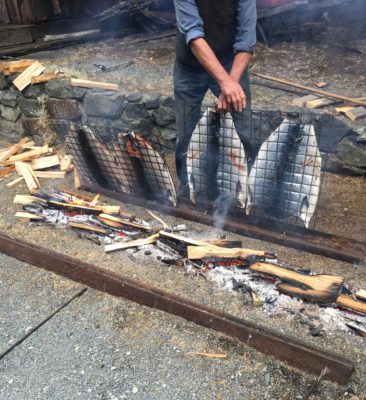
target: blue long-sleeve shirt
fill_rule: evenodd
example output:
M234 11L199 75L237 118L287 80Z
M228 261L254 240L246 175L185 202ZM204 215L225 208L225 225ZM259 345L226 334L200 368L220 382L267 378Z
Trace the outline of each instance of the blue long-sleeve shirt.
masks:
M237 31L234 46L234 53L243 52L253 53L256 43L256 23L257 19L256 6L256 0L239 0L238 2ZM203 19L200 16L197 5L195 0L174 0L178 27L179 31L184 35L187 46L193 40L199 38L204 38L205 36Z

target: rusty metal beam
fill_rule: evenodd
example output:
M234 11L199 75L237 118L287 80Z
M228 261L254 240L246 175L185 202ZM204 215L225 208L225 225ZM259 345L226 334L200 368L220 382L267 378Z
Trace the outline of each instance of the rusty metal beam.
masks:
M351 263L362 263L366 261L366 242L359 241L314 230L297 229L285 224L277 223L277 231L274 226L270 227L265 227L245 222L237 218L233 218L229 216L226 220L223 229L235 233L261 240L262 240L323 256ZM189 206L187 203L180 201L178 208L171 207L137 197L107 190L100 187L86 186L83 189L90 192L99 193L111 198L127 203L157 211L177 217L201 223L210 226L214 225L214 217L209 213L205 213Z
M180 317L197 324L223 333L235 338L265 354L273 356L287 364L312 374L319 375L327 367L325 378L343 385L347 383L352 374L354 367L352 362L338 355L307 344L294 338L285 336L268 329L218 311L137 281L116 274L98 267L45 248L16 239L10 237L4 233L0 233L0 252L25 262L53 272L98 290L133 301L142 305L155 308Z

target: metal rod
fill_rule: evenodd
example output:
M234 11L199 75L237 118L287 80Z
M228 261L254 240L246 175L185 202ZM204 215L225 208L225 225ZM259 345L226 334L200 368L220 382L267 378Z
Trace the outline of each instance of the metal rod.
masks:
M0 252L25 262L53 272L93 288L110 294L119 297L178 316L197 324L231 336L265 354L273 356L289 365L318 376L327 367L325 378L343 385L347 384L354 370L354 365L350 360L338 355L307 344L291 337L281 335L276 332L183 298L135 280L118 275L114 273L54 251L10 237L4 233L0 233Z
M363 263L366 259L366 243L314 230L304 230L298 229L298 233L293 227L279 224L279 231L274 231L273 224L271 229L262 227L227 217L224 227L222 228L228 231L239 234L289 247L334 259L351 263ZM147 200L139 197L111 191L98 187L88 185L81 188L84 190L96 193L100 193L108 197L127 203L157 211L180 218L198 222L206 225L213 226L215 221L212 215L190 208L181 202L177 208L162 205L156 202Z

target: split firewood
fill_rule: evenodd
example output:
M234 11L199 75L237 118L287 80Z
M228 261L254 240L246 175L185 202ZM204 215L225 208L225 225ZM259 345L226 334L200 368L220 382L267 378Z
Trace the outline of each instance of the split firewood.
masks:
M298 296L310 301L318 301L326 303L334 302L337 298L342 289L344 278L340 276L330 275L305 275L280 266L266 263L255 263L249 268L253 272L273 276L291 284L283 283L278 284L277 287L280 291L290 295Z
M31 161L31 166L33 170L41 170L57 166L60 164L59 156L56 153L55 155L47 156L38 158Z
M35 220L42 220L46 219L44 217L40 215L36 215L31 213L25 212L17 212L15 215L16 219L23 222L29 222Z
M22 162L17 162L15 165L16 169L20 176L21 175L22 175L29 190L32 193L39 190L41 186L37 178L34 174L34 172L30 165Z
M16 186L23 181L24 181L24 177L20 177L12 181L7 184L6 185L7 188L12 188Z
M67 155L63 156L59 156L60 162L60 170L63 171L71 171L73 170L73 166L71 157Z
M47 201L45 201L45 200L35 196L25 195L16 195L13 202L14 204L25 205L30 205L36 203L37 203L43 206L47 206Z
M357 298L363 301L366 301L366 290L362 289L361 289L357 291L356 292L355 294L356 298Z
M159 233L161 237L166 238L172 239L177 241L183 243L194 246L207 246L214 247L215 249L216 246L210 244L210 243L203 241L192 239L182 236L178 235L168 232L164 231L160 231Z
M340 295L336 300L336 304L345 308L365 314L366 314L366 303L356 300L349 296L344 295Z
M60 202L51 200L48 200L47 203L48 205L57 209L63 209L72 210L76 212L90 214L94 215L98 215L102 213L111 214L119 214L120 210L120 206L88 206L69 203Z
M242 246L242 241L238 240L217 239L216 239L211 239L207 240L207 244L208 243L215 246L219 247L230 248L241 248Z
M39 76L46 69L42 64L37 61L35 61L16 78L13 82L13 83L17 88L18 90L22 91L28 86L31 84L31 78L34 76Z
M8 71L9 73L20 72L24 71L27 68L34 63L34 60L21 59L23 60L5 61L0 63L0 72L4 72Z
M43 73L42 75L38 76L32 76L31 79L31 84L37 84L47 82L51 80L55 80L58 79L64 75L61 73L53 72L49 72L47 73Z
M193 352L192 355L197 355L205 357L212 359L216 359L217 358L222 359L226 359L228 355L224 354L207 353L203 352Z
M240 248L225 248L207 245L203 246L188 246L188 259L192 260L206 258L214 257L219 258L246 258L250 256L265 256L266 252L256 250Z
M0 154L0 164L1 164L5 163L8 159L20 151L27 142L29 142L29 138L25 137L18 143L6 149L4 149L5 151Z
M90 231L92 232L101 234L106 235L109 233L104 229L91 224L86 223L76 222L71 221L67 223L67 226L84 230Z
M28 151L20 154L14 155L7 160L6 163L7 165L18 162L19 161L27 161L32 159L40 155L41 155L45 154L49 152L49 148L46 144L45 146L39 147L33 150Z
M107 225L109 225L118 229L119 228L123 228L123 226L128 226L140 229L146 231L153 231L155 227L147 226L137 223L128 221L121 218L106 214L100 214L98 217L99 220Z
M96 88L106 90L116 91L120 90L118 84L114 84L103 82L98 82L89 80L77 79L71 79L71 86L87 88Z
M38 178L53 179L65 179L66 175L66 172L64 171L34 171L34 175Z
M143 246L151 244L154 244L159 238L159 234L155 234L145 239L140 239L122 243L118 243L105 246L105 253L109 253L120 250L124 250L135 247Z

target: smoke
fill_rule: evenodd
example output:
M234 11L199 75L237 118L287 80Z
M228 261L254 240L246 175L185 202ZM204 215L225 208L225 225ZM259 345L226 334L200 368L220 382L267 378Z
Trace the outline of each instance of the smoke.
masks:
M218 196L214 202L214 211L213 215L214 219L214 227L218 229L223 229L226 219L231 207L234 205L234 198L230 197L225 194L222 194Z

